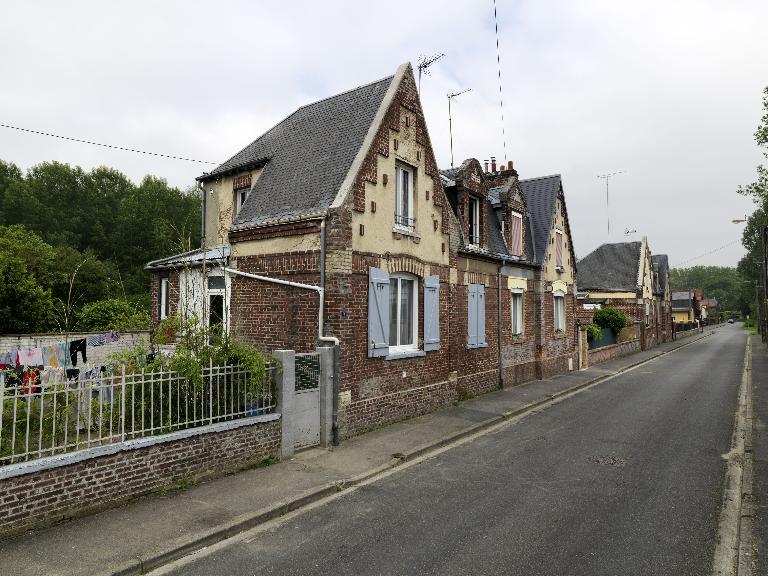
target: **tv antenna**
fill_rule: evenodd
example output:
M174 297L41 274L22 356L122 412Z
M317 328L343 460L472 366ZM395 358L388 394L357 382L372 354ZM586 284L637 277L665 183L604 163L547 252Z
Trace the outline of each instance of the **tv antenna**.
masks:
M635 229L625 228L624 233L625 236L629 236L630 234L634 234L638 231Z
M445 56L445 54L441 53L440 54L436 54L430 57L420 56L417 68L418 68L418 92L420 95L420 85L422 74L422 72L427 75L430 75L429 68L431 66Z
M606 186L606 199L607 221L607 231L608 237L610 240L610 225L609 202L609 179L617 175L625 173L625 171L621 170L614 172L600 175L596 176L605 180Z
M449 119L449 132L450 142L451 164L451 168L455 167L454 166L453 146L452 133L452 124L451 107L451 103L452 99L456 97L471 91L471 87L463 90L447 94L448 101Z

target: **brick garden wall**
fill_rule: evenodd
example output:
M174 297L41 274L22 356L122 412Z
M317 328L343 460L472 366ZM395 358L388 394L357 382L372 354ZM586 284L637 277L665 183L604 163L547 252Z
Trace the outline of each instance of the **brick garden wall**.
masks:
M281 434L281 423L279 419L220 431L194 434L177 440L160 442L141 448L143 440L126 442L125 446L135 447L106 455L11 477L0 476L0 536L7 536L35 527L50 525L78 516L108 508L146 494L174 488L179 481L187 483L222 475L257 463L265 459L278 457ZM5 475L15 464L0 470Z
M589 364L590 366L608 361L614 359L626 356L640 351L640 342L639 338L620 343L589 350Z

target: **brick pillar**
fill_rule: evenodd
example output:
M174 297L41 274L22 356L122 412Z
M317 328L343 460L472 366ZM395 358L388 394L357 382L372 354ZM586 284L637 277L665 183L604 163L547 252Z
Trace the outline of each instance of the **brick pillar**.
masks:
M272 355L282 364L275 372L277 399L277 408L281 416L281 458L285 459L293 456L295 449L295 424L294 420L295 380L295 350L275 350Z

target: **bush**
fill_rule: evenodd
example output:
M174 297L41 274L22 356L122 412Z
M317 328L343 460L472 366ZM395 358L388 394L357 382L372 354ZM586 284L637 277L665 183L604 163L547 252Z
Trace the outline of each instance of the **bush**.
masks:
M590 323L592 324L587 325L587 332L588 340L593 341L600 340L602 337L602 331L600 327L594 323Z
M77 329L85 331L116 330L143 330L148 328L150 323L149 313L145 310L140 309L123 299L106 299L86 304L80 309L78 314Z
M605 307L595 311L593 317L593 323L602 328L610 328L618 336L622 329L627 326L627 319L624 313L612 307Z

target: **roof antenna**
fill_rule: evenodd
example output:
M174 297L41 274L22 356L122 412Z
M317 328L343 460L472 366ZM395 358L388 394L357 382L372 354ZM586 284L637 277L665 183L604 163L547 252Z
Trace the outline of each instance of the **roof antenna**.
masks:
M617 175L625 173L625 171L622 170L614 172L596 176L605 180L606 186L606 194L607 228L608 240L610 240L610 227L609 204L609 179Z
M418 66L418 92L420 96L420 84L423 71L425 75L430 75L428 68L446 55L442 53L436 54L430 57L420 56Z
M625 228L624 233L625 236L629 236L629 235L637 233L637 230L635 229Z
M454 166L453 144L452 135L452 127L451 104L451 100L456 97L472 90L468 88L461 91L450 93L447 96L448 100L449 122L450 149L451 157L451 168L455 167Z

